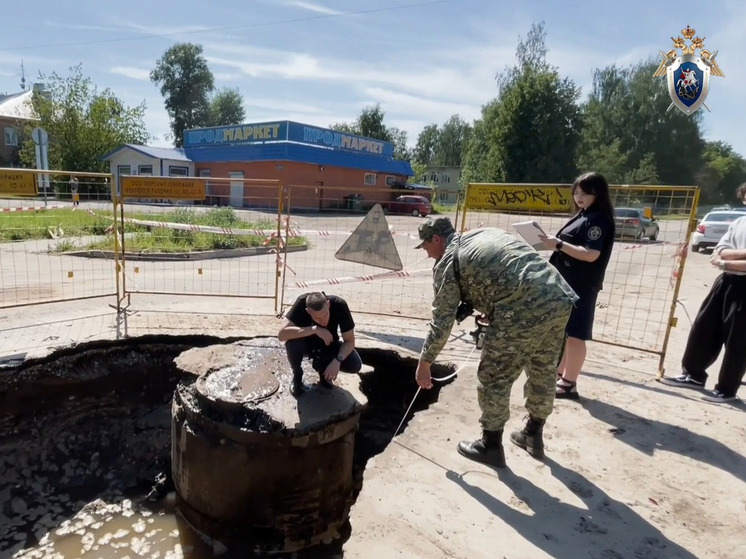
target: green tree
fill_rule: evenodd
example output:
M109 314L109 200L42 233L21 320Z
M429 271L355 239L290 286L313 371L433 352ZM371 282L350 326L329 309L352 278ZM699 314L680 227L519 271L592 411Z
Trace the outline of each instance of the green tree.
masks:
M217 92L210 101L209 116L209 126L216 126L238 124L245 122L245 111L243 105L243 99L238 89L224 88Z
M665 80L651 78L657 65L653 62L645 62L632 67L620 68L613 66L594 71L593 88L583 108L583 126L577 158L578 167L582 170L594 170L603 173L611 183L691 185L696 183L696 176L701 167L701 159L704 146L699 127L701 117L698 112L688 117L677 109L668 109L671 103ZM612 162L611 146L618 159Z
M746 181L746 160L741 156L726 142L706 142L703 154L703 165L697 176L697 183L702 189L700 202L710 204L735 203L735 191L738 186Z
M464 155L464 179L500 182L570 182L576 175L575 154L580 135L581 117L578 105L579 90L570 79L559 77L558 70L546 62L546 35L543 24L532 24L526 39L520 39L516 52L517 64L497 75L498 97L483 108L482 121L476 124Z
M452 166L459 167L462 163L462 155L471 133L471 126L458 115L453 115L439 128L439 135L432 164L440 166Z
M425 127L418 137L417 143L412 153L412 157L417 161L426 165L447 166L461 166L463 153L471 133L471 126L458 115L452 115L441 127L432 124Z
M183 130L208 125L210 120L210 105L209 96L214 88L214 79L203 53L202 45L187 43L178 43L166 50L150 74L151 81L158 86L165 100L165 106L170 118L173 144L178 147L183 144Z
M439 133L437 124L431 124L426 126L418 136L416 144L413 153L413 157L414 161L425 166L431 165L434 160Z
M385 113L379 104L363 108L356 121L337 123L330 125L330 129L340 132L358 135L380 140L394 143L394 159L408 160L411 155L407 147L407 132L394 127L387 127L384 121Z
M108 172L109 163L101 161L101 157L125 143L144 144L150 139L143 120L145 109L145 103L133 108L125 106L108 88L99 92L88 77L83 76L81 64L70 68L68 76L62 77L55 73L40 76L40 80L45 84L45 89L34 92L31 100L37 121L24 132L25 141L21 151L21 157L25 166L35 167L35 146L31 138L31 129L37 125L49 133L49 165L51 169L74 171Z

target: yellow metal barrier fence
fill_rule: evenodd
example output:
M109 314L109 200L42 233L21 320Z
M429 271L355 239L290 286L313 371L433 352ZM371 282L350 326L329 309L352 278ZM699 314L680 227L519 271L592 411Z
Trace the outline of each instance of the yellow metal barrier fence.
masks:
M660 355L659 368L662 373L671 327L675 325L675 309L686 260L689 237L695 225L699 191L697 186L611 186L611 194L617 215L617 237L606 274L603 289L598 296L594 327L594 340L601 342ZM483 227L498 227L514 233L513 224L530 219L538 222L544 231L550 234L556 233L570 217L574 207L569 185L529 184L468 184L459 213L459 230ZM636 216L637 210L642 210L644 218L640 220Z

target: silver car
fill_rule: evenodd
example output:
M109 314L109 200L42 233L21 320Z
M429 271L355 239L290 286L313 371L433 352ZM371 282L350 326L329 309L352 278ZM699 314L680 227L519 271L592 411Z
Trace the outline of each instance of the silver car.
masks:
M722 211L711 211L701 220L692 234L691 241L691 247L693 252L697 252L701 249L712 248L716 246L729 227L730 223L741 217L746 217L746 212L742 211L724 210Z
M616 236L624 240L641 240L648 237L652 242L656 240L659 234L660 228L655 218L646 217L643 209L635 208L614 208Z

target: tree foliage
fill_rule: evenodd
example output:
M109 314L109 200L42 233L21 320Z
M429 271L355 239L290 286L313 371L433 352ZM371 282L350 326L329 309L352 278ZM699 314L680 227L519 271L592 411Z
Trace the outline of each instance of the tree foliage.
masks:
M413 160L428 166L462 166L462 155L472 130L471 126L458 115L452 115L441 127L432 124L425 127L418 137L417 143L412 154Z
M216 126L238 124L245 122L245 111L243 105L243 98L237 88L223 88L215 93L210 102L209 119L208 126Z
M740 155L728 144L724 142L707 142L703 151L703 165L697 177L697 183L701 188L701 202L711 204L734 203L736 188L746 182L746 159Z
M560 77L556 68L550 66L546 60L546 35L543 24L533 24L525 41L520 38L516 53L517 63L497 76L498 96L483 107L482 119L476 123L464 156L464 179L495 182L569 182L578 174L575 164L575 151L580 137L581 117L578 101L580 92L571 80Z
M599 170L611 183L693 185L700 165L704 146L699 127L701 117L699 113L688 116L675 109L667 110L671 102L664 80L651 78L656 66L655 62L644 62L635 67L623 68L612 66L594 72L593 88L583 108L583 129L577 157L578 167L584 170Z
M127 107L108 89L99 92L89 78L83 76L81 64L69 69L69 75L64 77L54 73L39 76L45 85L44 90L35 91L32 97L32 104L37 121L26 130L24 136L26 140L21 151L21 158L25 166L35 167L35 145L31 139L31 128L38 126L46 130L49 136L49 147L48 156L50 168L73 171L108 172L108 162L101 161L101 157L125 143L144 144L150 139L143 120L145 109L144 102L135 108Z
M182 146L184 130L209 125L210 119L210 106L209 97L214 88L214 79L203 53L202 45L187 43L177 43L165 51L150 74L151 81L159 86L165 101L165 107L170 117L174 146Z
M366 137L394 143L394 159L409 160L410 154L407 145L407 132L395 127L389 127L384 123L385 113L379 104L363 108L356 121L352 122L346 122L331 124L330 128L339 132L354 134Z

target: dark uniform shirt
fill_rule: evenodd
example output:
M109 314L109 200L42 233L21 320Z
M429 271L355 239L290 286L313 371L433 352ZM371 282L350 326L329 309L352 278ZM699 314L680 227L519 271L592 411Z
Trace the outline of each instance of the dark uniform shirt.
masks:
M330 304L329 311L329 320L326 326L322 326L329 331L333 338L333 343L339 341L339 337L338 330L343 333L353 330L355 326L350 310L345 300L335 295L327 295ZM304 294L297 298L285 317L296 326L301 327L305 327L312 326L316 324L306 310L306 298L308 294ZM327 346L323 340L317 336L313 336L308 339L314 344L322 348Z
M550 261L557 269L574 290L581 291L588 289L601 290L605 273L610 257L613 245L615 228L614 221L608 216L591 207L587 210L582 210L559 230L557 237L564 242L591 250L596 250L600 252L600 256L593 262L585 262L572 257L560 251L556 251L550 256Z

